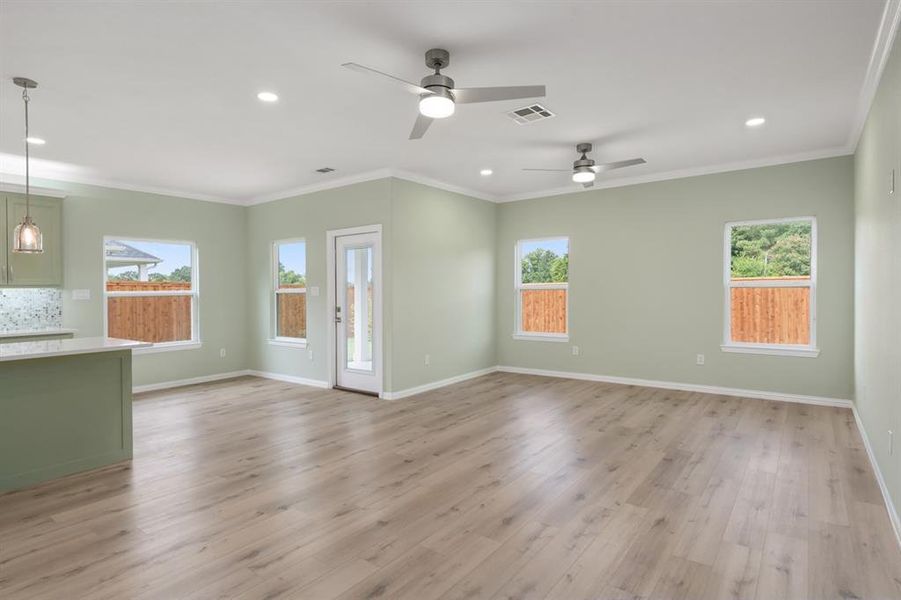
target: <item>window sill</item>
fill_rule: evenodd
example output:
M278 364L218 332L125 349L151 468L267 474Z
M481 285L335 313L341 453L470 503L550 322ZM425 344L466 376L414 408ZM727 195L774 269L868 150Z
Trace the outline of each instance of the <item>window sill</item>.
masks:
M751 345L729 344L725 344L720 346L723 352L753 354L815 358L819 355L820 350L816 348L781 346Z
M148 348L142 348L133 350L133 354L137 355L152 354L164 352L175 351L200 349L202 346L202 342L189 341L191 342L180 342L155 344Z
M534 334L514 333L512 336L514 340L525 341L557 342L569 342L569 336L565 334Z
M307 341L304 339L277 338L267 340L269 345L302 349L307 348Z

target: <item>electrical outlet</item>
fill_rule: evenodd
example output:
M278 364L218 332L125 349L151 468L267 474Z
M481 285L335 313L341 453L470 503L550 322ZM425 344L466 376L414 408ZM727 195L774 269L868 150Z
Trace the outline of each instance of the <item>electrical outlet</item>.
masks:
M571 351L573 356L579 356L580 354L580 347L575 345L573 345Z
M696 359L696 364L702 367L705 363L705 358L704 354L697 354Z
M313 361L314 359L314 354L312 349L309 349L308 352L308 356L310 361Z
M226 350L226 348L220 348L219 354L220 356L220 358L225 358L227 353Z
M310 294L310 295L314 297L318 297L320 294L320 290L318 286L313 286L309 288Z
M74 301L83 301L90 300L90 289L73 289L71 293L72 299Z
M430 356L429 354L425 354L424 357L424 362L425 366L430 366Z
M893 430L888 430L889 440L889 454L893 456Z

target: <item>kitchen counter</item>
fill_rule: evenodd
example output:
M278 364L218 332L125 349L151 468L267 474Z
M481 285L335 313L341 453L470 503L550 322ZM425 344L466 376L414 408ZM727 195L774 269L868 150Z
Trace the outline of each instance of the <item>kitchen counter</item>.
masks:
M84 338L39 340L8 343L3 343L0 339L0 362L93 353L133 349L150 347L152 344L137 341L100 337L88 337Z
M13 330L9 331L0 331L0 343L6 343L2 340L12 338L32 338L55 337L70 337L77 333L77 329L67 328L42 328L38 329Z
M48 339L0 344L0 493L23 488L63 476L129 460L132 456L132 349L150 346L146 343L103 337Z

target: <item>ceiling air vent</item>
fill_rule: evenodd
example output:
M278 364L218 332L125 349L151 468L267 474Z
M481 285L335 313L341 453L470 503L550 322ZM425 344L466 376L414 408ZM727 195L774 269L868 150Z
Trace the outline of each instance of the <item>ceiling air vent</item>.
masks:
M528 124L557 116L541 104L533 104L528 106L513 110L505 113L517 123L521 125Z
M334 172L336 170L333 168L328 167L324 167L322 168L316 169L316 172L325 174L326 173Z

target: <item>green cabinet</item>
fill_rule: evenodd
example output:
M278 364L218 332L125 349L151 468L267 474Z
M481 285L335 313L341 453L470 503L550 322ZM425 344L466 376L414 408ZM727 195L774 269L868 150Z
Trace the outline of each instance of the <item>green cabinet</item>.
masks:
M44 252L40 254L12 253L14 229L22 220L26 212L26 203L24 194L3 193L3 200L0 204L0 224L3 232L0 238L4 248L0 254L0 285L10 287L47 286L63 286L62 245L62 199L37 196L31 196L31 216L42 232Z

